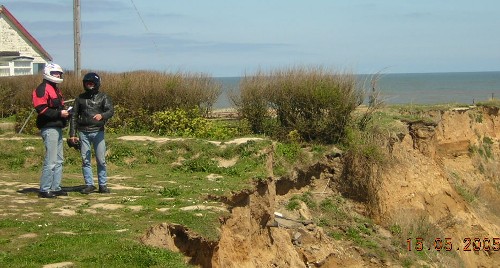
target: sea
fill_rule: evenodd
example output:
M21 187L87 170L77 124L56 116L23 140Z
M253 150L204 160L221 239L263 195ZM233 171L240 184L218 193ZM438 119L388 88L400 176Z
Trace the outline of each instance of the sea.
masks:
M492 72L452 72L430 73L397 73L379 74L377 77L376 90L380 91L380 98L387 104L442 104L447 103L468 104L472 105L478 102L486 101L493 98L500 99L500 71ZM222 85L222 93L217 101L214 105L214 109L221 109L234 107L229 97L229 92L238 93L241 77L218 77L216 78ZM356 76L359 84L366 84L368 88L370 85L369 80L374 75L360 74Z

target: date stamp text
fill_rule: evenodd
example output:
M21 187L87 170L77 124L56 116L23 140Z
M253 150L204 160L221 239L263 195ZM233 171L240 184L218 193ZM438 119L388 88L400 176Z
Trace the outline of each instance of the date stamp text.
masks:
M407 238L407 250L410 251L414 250L417 251L429 250L442 251L453 251L451 250L460 251L500 251L500 237L490 238L478 238L466 237L460 240L447 237L443 238L434 238L434 241L430 242L426 242L423 238L419 237L415 238Z

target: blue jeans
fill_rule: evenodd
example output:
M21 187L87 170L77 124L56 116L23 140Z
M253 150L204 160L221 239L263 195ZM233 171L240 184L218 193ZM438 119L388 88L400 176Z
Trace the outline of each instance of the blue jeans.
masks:
M43 163L42 174L40 180L40 192L59 191L61 190L60 184L61 184L63 165L63 149L62 128L41 128L41 134L45 148L45 158Z
M94 149L97 165L97 170L98 184L103 186L107 184L107 173L105 157L106 149L105 141L104 136L104 131L92 132L85 132L79 131L79 137L81 144L82 171L84 178L85 184L88 186L94 186L93 175L91 163L91 158L92 154L91 149L92 144Z

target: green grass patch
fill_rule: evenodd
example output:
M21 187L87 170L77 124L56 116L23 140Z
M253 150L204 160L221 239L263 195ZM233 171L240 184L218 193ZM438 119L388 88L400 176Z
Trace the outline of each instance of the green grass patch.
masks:
M219 236L220 218L229 216L227 211L215 209L182 209L199 205L211 207L224 207L218 202L209 201L209 196L229 196L233 193L254 187L252 182L266 177L267 148L272 144L267 139L238 144L227 143L220 146L199 139L172 140L165 142L141 141L122 141L117 134L108 134L107 138L108 152L108 185L111 190L109 195L94 194L86 195L70 191L69 196L50 200L37 198L37 192L44 151L42 140L38 136L21 135L24 139L0 140L1 151L0 172L3 182L17 196L2 200L1 213L7 216L0 218L0 267L38 267L50 263L71 261L78 267L108 266L113 267L186 267L182 254L145 246L138 242L150 227L162 223L173 223L180 224L209 240L217 240ZM69 189L83 185L79 152L66 147L62 186ZM97 184L95 161L93 158L94 179ZM220 161L229 161L233 164L222 166Z

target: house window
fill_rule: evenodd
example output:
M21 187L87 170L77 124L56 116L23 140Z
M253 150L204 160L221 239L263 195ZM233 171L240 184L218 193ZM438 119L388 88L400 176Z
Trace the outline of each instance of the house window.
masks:
M22 57L0 57L0 76L6 76L29 75L33 75L33 69L34 65L40 65L38 64L33 64L34 58L30 57L20 56Z
M17 68L31 68L31 62L29 61L14 61L14 67Z
M14 65L14 75L29 75L33 74L33 70L32 65L33 67L32 61L33 63L33 58L25 57L20 58L16 59L13 61Z
M4 76L8 76L10 75L10 71L9 68L4 68L0 67L0 77Z
M14 75L30 75L31 73L31 68L15 68L14 71Z
M3 76L9 76L10 74L10 70L9 63L7 62L0 62L0 77Z
M33 66L33 74L38 74L43 72L45 65L45 63L34 63Z

